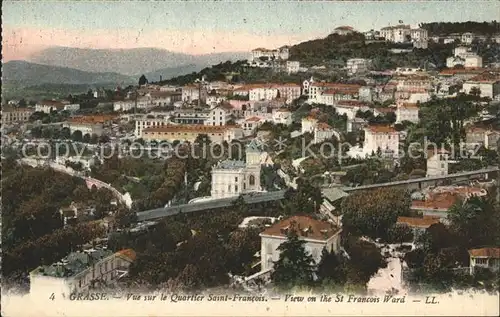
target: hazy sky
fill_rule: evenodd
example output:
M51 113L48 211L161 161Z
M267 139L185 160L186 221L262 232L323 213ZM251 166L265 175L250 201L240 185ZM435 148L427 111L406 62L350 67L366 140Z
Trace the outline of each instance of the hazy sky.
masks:
M94 2L52 1L3 1L3 28L2 51L4 60L22 59L47 46L63 46L93 48L114 48L157 47L179 52L195 54L230 51L246 51L262 46L271 48L325 36L338 26L349 25L361 31L397 24L400 19L405 23L415 25L421 22L440 21L489 21L497 19L500 13L500 1L361 1L357 2L299 1L250 1L158 1L152 2L116 1Z

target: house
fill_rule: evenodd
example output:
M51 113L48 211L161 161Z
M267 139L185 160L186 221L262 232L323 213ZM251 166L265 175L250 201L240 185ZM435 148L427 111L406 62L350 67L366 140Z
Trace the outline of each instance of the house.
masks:
M208 94L207 90L205 86L200 84L199 85L191 84L190 85L186 85L182 87L182 92L181 99L183 102L192 103L192 102L200 100L200 103L201 102L205 103L207 98Z
M346 115L349 120L352 120L356 118L356 115L358 111L366 111L370 110L368 103L356 100L340 100L342 101L337 101L334 103L334 107L339 115Z
M339 26L334 29L333 34L343 35L347 35L355 32L355 30L353 27L349 26Z
M91 115L87 116L80 116L69 118L64 124L63 122L63 127L69 128L71 133L73 133L76 131L81 131L82 135L91 134L89 135L95 134L99 136L103 134L105 126L110 126L112 122L116 117L111 115Z
M285 108L281 108L274 111L273 112L273 122L276 124L281 124L288 125L292 124L292 114L289 110Z
M487 97L493 99L500 94L500 73L486 72L471 78L463 84L463 90L466 94L470 94L474 87L479 90L481 97Z
M288 102L290 102L294 100L299 98L301 95L301 87L299 84L293 83L286 83L284 84L273 84L273 87L277 89L278 91L279 98L283 98Z
M308 117L303 118L301 122L301 133L303 134L308 132L313 133L316 126L318 122L316 118L312 116L308 116Z
M70 206L64 207L59 209L59 212L63 221L63 225L65 226L76 223L76 222L78 215L78 209L75 204L72 203Z
M246 157L246 162L235 160L226 160L220 162L212 168L212 175L211 198L221 198L234 197L245 193L261 191L260 181L261 165L261 160L262 152L254 141L247 146L245 153Z
M314 138L313 142L317 144L325 141L332 138L334 135L340 142L340 136L338 132L326 123L322 122L320 122L315 126L314 131Z
M204 124L206 125L217 126L222 126L227 124L227 123L231 118L231 112L227 110L233 109L231 108L233 107L226 105L220 105L211 109L209 112L208 118L205 122Z
M428 41L428 34L427 30L419 28L411 29L410 25L406 25L400 24L400 25L385 27L380 30L380 37L384 38L387 41L395 43L410 43L415 41L420 43Z
M48 100L44 100L39 102L35 105L35 112L43 112L49 114L53 111L63 111L65 108L65 103L61 102L62 101Z
M299 238L305 242L305 251L310 254L316 263L319 263L324 247L328 251L337 253L340 249L340 243L341 241L340 234L342 230L337 226L329 222L317 220L309 216L293 216L276 223L262 232L260 235L261 239L261 271L265 271L273 268L275 262L279 260L280 252L278 248L281 244L287 240L287 236L291 231L295 231Z
M396 113L396 123L400 123L406 121L408 121L414 123L418 123L419 119L419 108L417 103L407 103L401 102L397 104Z
M211 113L209 110L189 109L181 109L183 110L178 110L174 112L171 119L174 123L181 124L206 124L209 118ZM163 121L165 120L160 120Z
M151 128L157 128L166 126L168 123L168 118L164 117L165 118L161 118L155 117L157 118L147 118L139 119L135 120L135 125L134 136L137 138L142 138L143 132L144 129ZM198 118L193 116L193 122L192 124L198 124L200 123L195 123L194 119L197 119L201 116L198 113ZM183 112L182 115L186 115L187 116L186 112ZM174 118L174 122L176 122L175 117ZM188 117L188 118L192 118L192 117Z
M286 69L286 72L289 74L294 74L299 72L300 70L300 62L298 61L287 61L285 65Z
M370 59L356 58L352 58L354 59L348 59L346 64L346 68L349 76L351 76L357 74L364 74L368 72L372 62Z
M372 153L377 153L378 149L383 150L388 149L394 152L396 158L399 154L399 143L400 133L394 129L394 127L387 125L369 125L364 128L365 134L365 140L363 146L363 152L369 155Z
M23 122L27 122L31 116L35 111L31 108L20 108L6 107L2 107L1 114L2 119L1 121L2 125L7 125L15 123Z
M470 259L470 275L474 274L477 268L481 268L488 269L494 272L498 272L500 268L500 247L486 247L484 248L471 249L468 251Z
M305 80L302 84L302 94L308 96L308 102L313 103L322 103L332 105L334 100L340 100L357 99L361 85L351 84L332 83L322 82L316 82L312 76L309 80Z
M263 48L258 48L251 51L250 62L263 59L266 60L288 60L289 56L289 47L285 46L284 46L274 50L271 50Z
M66 297L72 294L88 292L94 289L107 286L112 284L127 274L130 266L136 259L136 254L133 250L129 249L113 252L104 247L100 248L93 248L71 253L60 261L51 265L41 266L30 272L30 294L45 294L50 288L50 292Z
M426 177L432 177L443 176L448 175L449 153L448 151L441 149L435 150L429 150L426 157L427 161L427 168Z
M441 219L446 219L448 211L453 205L463 199L460 195L452 192L443 192L441 193L432 193L428 195L423 199L413 200L410 207L410 210L421 213L428 216L437 216Z
M151 102L154 106L158 107L162 107L171 106L174 102L182 100L182 95L180 92L174 91L170 91L161 90L157 91L152 91L147 94L151 98Z
M468 45L472 44L473 39L474 41L475 36L474 34L470 32L467 32L462 34L460 39L463 44L467 44Z
M249 89L249 100L252 101L268 100L272 100L278 97L278 89L274 87L271 85L263 85L259 86L253 86L253 87Z
M447 68L453 68L458 65L461 65L466 68L482 68L482 57L479 56L470 51L469 48L462 46L457 46L453 52L453 56L447 58L446 63Z
M261 117L257 116L253 116L243 120L241 124L243 131L244 136L252 135L255 132L257 128L265 122L265 119Z
M229 125L219 126L197 125L172 125L166 124L162 126L143 128L139 137L147 141L155 140L160 141L164 140L169 142L180 141L194 142L198 136L203 134L208 136L213 143L221 143L225 141L230 142L235 139L240 139L243 135L242 127Z
M347 121L347 132L353 132L362 130L368 123L367 122L367 121L361 118L357 118L355 117L351 119L348 118Z
M479 123L474 125L468 125L465 130L466 130L466 143L469 148L474 148L478 145L482 145L486 148L492 150L499 150L500 134L500 128L492 126L480 125Z
M335 222L338 227L341 227L341 216L337 215L340 214L335 210L340 210L342 199L350 195L339 188L335 187L327 187L321 189L322 195L324 199L322 204L320 207L320 212L326 215ZM330 175L333 173L329 173Z

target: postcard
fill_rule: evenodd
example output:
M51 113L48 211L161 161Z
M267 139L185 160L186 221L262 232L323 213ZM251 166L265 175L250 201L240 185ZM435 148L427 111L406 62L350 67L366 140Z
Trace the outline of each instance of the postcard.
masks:
M437 316L499 316L500 256L500 2L476 0L459 1L6 1L2 2L1 211L2 316Z

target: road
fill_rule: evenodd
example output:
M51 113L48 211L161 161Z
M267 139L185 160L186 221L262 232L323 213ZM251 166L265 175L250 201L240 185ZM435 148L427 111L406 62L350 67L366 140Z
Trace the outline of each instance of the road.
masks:
M138 221L143 221L166 217L181 213L186 213L198 211L228 207L232 205L232 203L239 197L232 197L230 198L226 198L203 202L173 206L165 208L159 208L137 213ZM251 204L272 201L284 199L285 189L280 191L249 194L244 196L245 201L247 204Z

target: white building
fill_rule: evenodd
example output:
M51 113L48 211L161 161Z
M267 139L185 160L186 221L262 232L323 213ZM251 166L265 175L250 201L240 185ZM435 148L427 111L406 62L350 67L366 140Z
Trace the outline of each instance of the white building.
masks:
M453 56L447 58L446 65L448 68L452 68L458 65L461 65L466 68L482 68L482 57L470 51L469 48L463 46L455 47Z
M449 153L445 150L435 149L437 150L429 150L427 153L427 168L426 177L444 176L448 174L448 167Z
M54 293L58 296L68 296L71 294L88 292L95 288L108 286L127 274L130 264L136 260L136 255L134 251L130 249L123 250L115 253L109 250L103 249L89 249L82 252L73 252L59 262L53 264L48 266L41 266L30 272L30 294L37 296L49 293Z
M299 72L300 70L300 62L298 61L287 61L286 64L286 72L289 74L294 74Z
M466 94L470 94L471 90L475 87L480 90L480 97L487 97L493 99L500 94L500 75L493 73L484 73L467 80L463 85L463 90Z
M370 59L356 58L352 58L354 59L348 59L346 64L346 68L349 76L356 74L363 74L368 72L372 62Z
M399 25L395 26L391 26L382 28L379 35L387 41L397 43L406 43L415 42L422 43L428 41L428 34L427 30L418 28L414 29L411 28L410 25Z
M303 118L301 122L301 132L302 134L307 133L314 133L314 130L318 122L314 117L310 116Z
M349 120L353 120L355 118L358 111L362 111L364 112L372 109L367 105L367 103L356 100L340 100L342 101L337 101L334 103L334 107L336 111L339 115L343 115L345 114Z
M404 103L399 103L397 104L396 113L396 123L401 123L405 121L408 121L414 123L418 123L419 121L419 108L417 103L406 103L402 102Z
M284 46L274 50L271 50L263 48L258 48L251 51L250 62L261 59L262 58L269 60L288 60L289 56L289 48L286 46Z
M321 259L323 249L335 253L339 252L341 245L341 241L340 234L342 230L330 222L316 220L308 216L294 216L277 223L268 228L260 234L261 240L261 271L265 271L273 268L275 262L279 260L280 254L278 247L287 240L287 236L292 230L295 231L299 238L305 241L305 251L310 254L317 264Z
M330 139L335 136L340 142L340 136L338 132L330 126L328 124L321 122L322 123L318 123L314 129L314 140L313 142L317 144L325 141Z
M227 123L231 118L231 114L227 109L222 106L218 106L210 110L208 118L205 122L205 125L220 126L226 125Z
M474 34L470 32L466 32L461 35L461 42L468 45L472 44L473 39L474 41L475 36Z
M483 248L473 249L469 250L470 264L470 275L474 274L478 267L479 268L489 269L489 270L497 273L500 269L500 247L491 247L487 248Z
M241 124L244 136L248 136L254 134L258 127L262 125L266 120L264 118L257 116L253 116L242 120Z
M363 146L363 152L369 155L372 153L377 153L378 149L382 151L387 149L394 152L396 158L399 154L399 143L400 133L394 129L394 127L387 125L370 125L364 128L365 134L365 138Z
M195 101L199 100L205 104L208 93L205 86L200 86L196 84L192 84L194 85L187 85L182 87L182 94L181 98L183 102L191 103Z
M223 198L239 196L240 194L252 192L261 191L260 178L261 164L261 151L256 143L252 142L247 147L245 152L246 156L246 162L241 161L227 160L218 163L212 170L212 177L211 198Z
M151 98L147 96L142 96L137 98L137 100L131 99L129 99L121 101L116 101L113 103L113 107L114 111L129 111L135 109L136 106L138 110L139 109L146 109L153 106L151 102Z
M254 87L250 89L249 90L249 100L251 101L272 100L277 98L278 94L278 89L270 85L264 85L260 87Z
M61 111L65 110L65 104L59 101L51 100L45 100L38 102L35 106L35 112L43 112L49 114L53 111Z
M278 109L273 112L273 122L276 124L281 124L288 125L292 124L292 113L287 109Z
M80 110L80 104L65 104L64 106L64 110L72 112L72 111L76 111Z
M336 27L333 32L334 34L343 35L347 35L355 32L355 30L353 27L349 26L338 26L340 27Z
M142 133L144 129L153 128L157 128L166 126L168 123L168 119L166 118L146 118L144 119L140 119L135 121L135 129L134 134L136 138L140 138L142 137Z
M333 105L333 100L342 100L357 99L359 95L359 89L363 86L352 84L331 83L321 82L316 82L312 76L309 80L305 80L302 85L303 89L302 94L308 96L308 103L324 103L328 105Z

